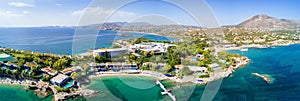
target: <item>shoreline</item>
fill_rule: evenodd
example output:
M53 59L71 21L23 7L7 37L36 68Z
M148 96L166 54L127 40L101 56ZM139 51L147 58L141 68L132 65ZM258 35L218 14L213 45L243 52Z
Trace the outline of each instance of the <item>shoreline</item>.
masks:
M34 81L28 80L17 80L5 77L0 77L0 83L1 81L0 85L4 84L7 85L13 85L28 86L31 82L35 82Z
M134 74L122 73L118 72L108 73L103 74L99 72L95 73L97 74L89 75L88 78L91 79L103 77L109 77L118 76L116 77L121 76L141 76L154 78L160 80L170 79L170 78L163 75L164 74L159 72L153 71L149 71L143 70L145 71L139 71L139 73ZM158 76L159 75L161 76Z
M218 49L218 50L223 51L224 51L239 50L245 48L255 48L262 49L266 48L264 49L275 47L287 46L296 45L300 44L300 41L297 41L293 42L285 44L277 44L265 46L265 45L256 44L244 45L232 47L227 48L223 48L223 47Z

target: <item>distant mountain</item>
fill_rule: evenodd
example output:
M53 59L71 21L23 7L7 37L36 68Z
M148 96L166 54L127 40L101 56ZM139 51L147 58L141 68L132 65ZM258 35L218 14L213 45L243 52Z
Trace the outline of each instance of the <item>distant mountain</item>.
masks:
M272 17L269 16L264 14L260 14L262 15L257 15L252 17L245 21L235 26L235 27L243 29L258 30L266 31L275 30L296 30L299 26L300 23L292 20L283 19L279 19Z
M144 22L135 22L131 23L125 22L107 22L109 23L95 24L85 26L81 26L78 28L88 28L106 30L111 30L130 31L152 33L162 34L172 32L180 32L192 30L196 30L203 29L203 28L197 26L177 25L155 25ZM248 19L237 25L231 25L223 26L223 28L233 28L233 27L241 29L252 30L266 31L283 30L300 30L300 20L280 19L275 18L264 14L259 15L253 16Z
M285 19L281 19L281 21L287 22L289 24L297 28L298 29L300 29L300 20L295 20Z
M201 27L194 26L178 25L155 25L144 22L135 22L131 23L125 22L111 22L107 23L95 24L85 26L81 26L78 28L88 28L95 29L108 30L112 30L129 31L141 32L152 33L160 33L175 32L191 30L200 29Z

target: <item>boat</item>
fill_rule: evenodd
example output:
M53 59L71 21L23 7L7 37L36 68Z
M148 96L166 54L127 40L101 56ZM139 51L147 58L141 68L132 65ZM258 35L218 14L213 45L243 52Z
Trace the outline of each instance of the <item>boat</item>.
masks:
M248 48L242 48L244 49L240 49L240 51L244 52L248 51Z

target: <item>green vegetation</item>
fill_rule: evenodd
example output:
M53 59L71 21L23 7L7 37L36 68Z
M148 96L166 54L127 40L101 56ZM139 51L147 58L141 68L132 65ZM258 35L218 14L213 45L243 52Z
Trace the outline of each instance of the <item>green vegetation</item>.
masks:
M18 67L15 69L7 68L5 69L1 68L0 71L1 71L6 74L11 75L12 75L17 79L28 77L35 79L39 79L42 77L44 81L49 81L51 77L48 75L38 76L40 75L40 71L41 69L46 67L50 67L57 70L62 70L69 67L72 61L71 57L65 56L64 54L61 58L57 55L49 54L33 53L29 51L23 51L6 48L7 49L0 50L0 52L5 53L11 55L14 59L15 57L16 61L5 61L9 64L12 64ZM29 66L31 68L26 68L25 66Z
M63 88L56 86L54 86L58 93L59 92L70 92L70 89L68 88Z
M131 43L136 44L144 42L155 42L155 40L150 40L146 38L138 38Z
M199 76L199 78L207 78L211 76L208 74L203 75Z

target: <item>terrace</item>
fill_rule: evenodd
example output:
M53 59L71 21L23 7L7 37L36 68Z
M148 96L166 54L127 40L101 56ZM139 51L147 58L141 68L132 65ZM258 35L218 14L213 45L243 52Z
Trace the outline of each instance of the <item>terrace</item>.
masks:
M40 70L52 76L54 76L58 74L58 72L57 71L52 69L49 67L45 68L43 68Z
M82 67L78 66L74 66L76 67L67 68L61 71L63 74L68 75L69 75L74 72L82 70Z

